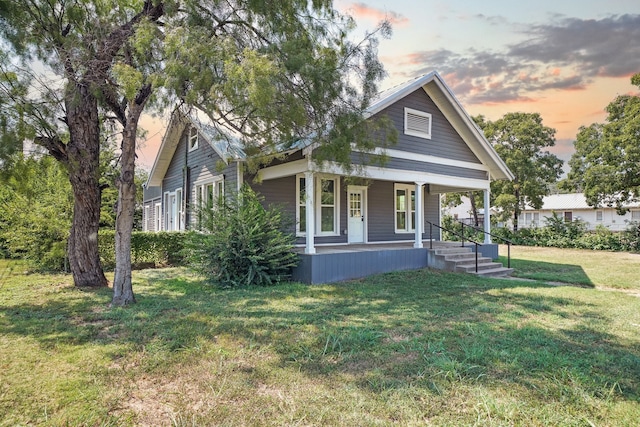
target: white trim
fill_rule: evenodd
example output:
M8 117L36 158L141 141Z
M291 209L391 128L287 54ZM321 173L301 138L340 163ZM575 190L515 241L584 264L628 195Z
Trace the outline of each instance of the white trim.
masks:
M424 209L424 188L425 183L421 182L416 182L415 185L415 237L414 248L422 248L423 246L422 242L423 226L425 212Z
M363 218L363 242L356 242L359 243L368 243L368 186L348 185L347 188L347 205L345 208L347 211L347 240L349 237L349 219L350 201L349 194L353 191L361 191L362 195L361 206Z
M236 185L236 191L239 193L243 184L243 162L239 161L236 161L236 172L237 176Z
M490 188L490 181L481 179L467 178L443 175L425 172L395 169L390 169L377 166L363 166L360 170L363 172L357 176L386 181L405 182L414 182L418 181L426 184L448 186L458 188L481 190ZM322 170L327 173L338 175L347 175L343 168L338 164L334 162L326 162Z
M385 155L391 158L394 158L406 160L411 160L440 165L459 167L461 168L484 171L489 171L489 169L486 165L478 163L474 163L430 155L421 154L392 149L385 149L378 147L371 152L372 154L379 155Z
M155 202L154 207L154 218L155 222L154 227L154 231L157 232L162 231L162 199L160 203Z
M404 134L408 135L422 138L427 139L431 139L432 119L432 115L426 112L417 110L411 108L405 107L404 110ZM428 120L427 130L422 130L416 127L411 125L410 121L410 116L413 116L419 119L424 119Z
M305 172L309 170L309 160L306 158L282 164L265 168L258 171L258 181L263 181L285 177Z
M143 218L143 231L147 232L148 231L149 231L148 223L150 219L149 216L150 207L149 205L145 205L144 207Z
M404 234L415 233L416 229L415 227L411 228L412 213L414 213L414 222L417 221L416 209L418 208L417 203L417 195L415 195L415 186L410 184L394 183L393 199L394 205L393 217L394 231L397 234ZM397 204L397 190L405 190L405 201L403 209L399 210ZM398 212L405 212L405 228L401 229L397 228L397 216ZM411 193L414 193L414 201L415 203L414 210L411 209Z
M199 141L199 135L198 128L192 125L189 129L187 137L187 141L188 151L191 152L198 149ZM195 136L193 133L195 130ZM195 139L195 141L192 145L192 143Z
M341 195L340 190L340 176L323 174L314 174L310 171L295 176L296 184L295 204L296 214L296 237L305 237L307 232L300 232L300 208L302 205L309 206L306 202L304 204L300 199L300 178L307 180L310 173L315 181L313 182L314 194L311 201L314 207L313 218L313 231L315 236L340 236L340 199ZM330 232L325 232L321 231L322 224L321 219L322 206L321 199L321 180L334 180L334 230ZM306 228L308 231L310 222L306 221ZM307 213L306 219L308 220L309 214ZM305 198L307 195L305 188Z
M306 228L307 232L305 234L305 253L310 254L316 253L315 244L315 218L314 199L313 195L315 194L314 185L315 178L313 172L307 171L305 174L305 198ZM313 196L308 197L309 193Z

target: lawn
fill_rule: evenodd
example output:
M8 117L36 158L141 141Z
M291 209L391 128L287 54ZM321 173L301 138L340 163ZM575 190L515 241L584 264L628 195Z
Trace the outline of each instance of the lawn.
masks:
M359 281L319 286L288 284L270 288L218 290L183 269L144 270L134 274L138 305L109 310L110 290L79 290L70 285L69 275L25 275L15 264L0 262L0 426L31 425L152 425L231 425L380 426L391 425L590 426L631 426L640 418L640 298L620 292L595 288L549 286L542 283L478 278L474 276L425 270L382 275Z
M512 266L515 270L513 276L518 277L546 281L567 283L600 288L613 288L640 292L640 254L620 252L597 251L574 249L565 249L541 247L511 246ZM507 250L506 246L501 246L499 252L503 255L500 260L506 265L506 258Z

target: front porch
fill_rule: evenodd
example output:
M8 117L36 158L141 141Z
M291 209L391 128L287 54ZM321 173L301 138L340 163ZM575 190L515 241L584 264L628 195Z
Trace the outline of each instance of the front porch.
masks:
M423 241L423 247L415 248L413 242L400 242L394 243L337 245L317 246L314 254L304 253L304 248L295 248L299 252L300 264L292 271L292 280L310 284L330 283L361 278L372 275L395 271L418 269L429 267L454 271L466 271L460 269L456 269L455 264L446 261L441 254L462 246L460 242L428 241ZM498 244L486 244L479 247L479 255L485 264L498 256ZM467 246L467 253L472 253L473 247Z

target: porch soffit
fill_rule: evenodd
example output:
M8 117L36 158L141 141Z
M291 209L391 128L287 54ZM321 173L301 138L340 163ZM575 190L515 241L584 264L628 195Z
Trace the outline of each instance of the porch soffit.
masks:
M343 167L333 162L327 162L321 166L311 163L306 158L262 169L258 173L259 180L264 181L291 176L308 171L321 174L323 173L337 175L396 182L408 182L412 183L419 182L444 188L452 188L462 191L459 189L480 190L489 189L489 180L481 179L467 178L416 171L392 169L376 166L366 166L358 167L350 172L345 171Z

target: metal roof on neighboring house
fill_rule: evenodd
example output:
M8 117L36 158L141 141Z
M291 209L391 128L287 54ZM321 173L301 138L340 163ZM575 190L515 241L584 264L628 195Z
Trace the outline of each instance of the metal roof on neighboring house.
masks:
M587 203L584 193L569 193L567 194L555 194L543 197L543 205L541 209L535 209L529 206L525 206L525 210L532 210L563 211L583 209L595 209ZM634 203L626 205L628 207L639 207L640 203ZM600 207L599 209L606 208L604 207Z

